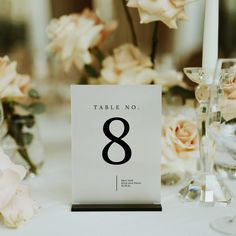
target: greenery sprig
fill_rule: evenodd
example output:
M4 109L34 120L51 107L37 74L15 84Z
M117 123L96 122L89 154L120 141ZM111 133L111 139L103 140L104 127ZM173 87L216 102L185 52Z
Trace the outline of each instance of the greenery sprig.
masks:
M35 115L43 113L45 110L45 105L39 101L40 97L39 93L35 89L31 89L28 93L28 98L32 101L27 104L21 103L17 101L7 99L3 101L3 108L5 119L7 129L7 133L3 136L5 137L9 136L14 139L17 146L17 150L20 155L25 161L29 166L29 171L32 173L37 174L37 168L33 162L32 162L28 152L27 147L33 142L34 136L29 130L34 127L36 123L35 119ZM16 112L17 108L18 107L22 108L26 114L22 115Z

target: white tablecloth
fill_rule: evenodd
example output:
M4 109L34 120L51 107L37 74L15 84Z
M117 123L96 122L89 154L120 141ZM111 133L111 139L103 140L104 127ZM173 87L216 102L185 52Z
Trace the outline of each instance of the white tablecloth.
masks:
M177 193L179 186L162 188L162 212L86 212L82 213L74 212L70 212L71 196L70 139L69 122L56 116L50 118L44 117L41 122L42 136L45 141L46 157L45 164L40 176L26 180L31 187L34 198L41 204L41 208L37 215L24 225L16 230L9 230L0 224L0 236L47 236L51 235L84 236L153 236L180 236L184 235L201 236L221 235L209 229L209 222L219 217L236 214L236 204L233 202L229 207L202 207L181 203L177 197ZM236 192L236 181L227 182L235 195Z

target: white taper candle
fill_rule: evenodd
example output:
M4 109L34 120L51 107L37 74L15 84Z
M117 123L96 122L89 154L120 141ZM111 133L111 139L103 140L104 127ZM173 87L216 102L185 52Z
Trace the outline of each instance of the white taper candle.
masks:
M205 11L204 31L203 46L202 68L213 70L215 69L218 57L218 41L219 21L219 0L206 0Z

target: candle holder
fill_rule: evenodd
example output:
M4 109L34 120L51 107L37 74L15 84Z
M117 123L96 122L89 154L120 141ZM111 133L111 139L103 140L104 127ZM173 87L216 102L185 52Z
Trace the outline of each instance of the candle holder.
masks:
M215 145L214 141L210 138L207 131L208 129L208 117L209 101L211 90L211 86L213 78L213 71L209 71L205 69L201 68L184 68L185 73L189 79L198 84L198 85L195 91L195 95L199 105L197 109L197 123L199 138L199 151L200 155L199 162L199 169L189 182L179 191L179 195L184 201L193 202L198 202L204 205L214 205L218 203L229 204L231 201L231 194L229 190L225 184L214 174L213 170L215 151Z

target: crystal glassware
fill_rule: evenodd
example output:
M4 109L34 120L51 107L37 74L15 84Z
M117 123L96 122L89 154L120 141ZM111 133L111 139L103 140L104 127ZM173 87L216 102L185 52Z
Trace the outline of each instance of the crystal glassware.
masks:
M236 79L236 59L220 59L218 63L218 71L221 70L221 72L215 79L214 83L215 83L210 106L212 110L210 113L212 117L211 118L213 125L210 125L210 135L212 132L212 138L216 137L215 138L217 152L216 153L215 164L215 168L218 173L223 177L227 177L232 179L236 179L236 150L235 146L236 140ZM218 124L215 120L219 119Z
M184 68L185 73L189 79L198 84L198 85L195 91L195 95L199 105L197 109L197 123L199 138L199 169L195 175L187 183L184 187L179 190L179 195L184 201L201 203L203 205L215 205L218 203L229 204L231 201L231 194L229 190L222 180L220 179L214 174L213 169L215 153L215 143L212 139L208 134L208 126L209 102L211 93L212 83L214 75L214 71L207 70L202 68Z
M236 216L232 217L231 216L227 216L215 220L210 223L210 227L214 230L220 233L227 235L236 236Z
M228 177L235 178L236 167L236 97L236 58L234 59L219 59L217 65L216 73L212 88L209 110L209 134L216 143L216 161L215 165L217 171L221 171L224 170ZM223 233L227 235L236 235L236 215L233 217L224 217L217 219L210 223L211 228L218 232Z

